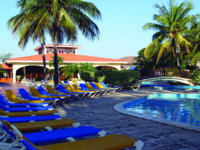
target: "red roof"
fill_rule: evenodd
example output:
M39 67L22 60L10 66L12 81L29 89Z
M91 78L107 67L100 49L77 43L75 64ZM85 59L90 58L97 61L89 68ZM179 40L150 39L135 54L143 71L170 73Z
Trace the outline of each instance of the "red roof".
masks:
M2 70L12 70L12 64L2 64Z
M89 56L82 55L66 54L59 54L57 55L63 58L64 58L64 62L66 63L71 62L71 63L75 62L79 63L83 62L96 63L100 62L103 63L121 63L125 64L128 62L124 60L115 59L105 58ZM22 57L8 59L5 61L9 63L14 62L42 62L42 54L38 55L34 55L30 56ZM51 60L53 59L51 57L55 55L51 53L52 54L45 54L46 62L50 61Z

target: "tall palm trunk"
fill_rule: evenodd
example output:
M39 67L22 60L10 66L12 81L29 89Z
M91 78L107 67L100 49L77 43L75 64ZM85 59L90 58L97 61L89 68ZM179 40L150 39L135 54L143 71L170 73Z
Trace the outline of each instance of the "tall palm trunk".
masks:
M175 40L176 39L172 38L172 43L174 47L174 49L176 56L177 64L178 70L180 70L180 66L179 55L177 51L176 42L175 44Z
M55 83L55 88L57 88L58 82L58 66L57 51L57 26L55 22L54 24L54 72L55 76L54 80L55 78L54 85Z
M42 48L42 52L43 66L44 68L43 69L44 73L45 85L47 85L47 75L46 62L44 50L44 41L40 36L41 48Z

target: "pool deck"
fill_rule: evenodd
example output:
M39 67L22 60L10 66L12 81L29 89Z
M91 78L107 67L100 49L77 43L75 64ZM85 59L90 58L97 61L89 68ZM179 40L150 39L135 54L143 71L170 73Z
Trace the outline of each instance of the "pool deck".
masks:
M160 92L147 88L140 88L138 91L126 90L114 94L110 94L102 96L80 100L76 100L55 106L55 109L59 111L60 115L65 118L70 118L80 122L82 126L83 125L88 125L103 129L109 134L122 134L141 140L144 144L143 150L200 150L200 132L192 131L185 129L152 121L120 113L114 110L114 106L122 102L129 101L135 98L140 97L146 96L150 94L156 93L160 93ZM17 89L23 87L27 89L29 87L18 84L12 84L9 86L4 86L0 85L3 89L12 89L17 92ZM177 92L166 91L164 92L177 93L181 92ZM132 150L136 148L128 148L125 150Z

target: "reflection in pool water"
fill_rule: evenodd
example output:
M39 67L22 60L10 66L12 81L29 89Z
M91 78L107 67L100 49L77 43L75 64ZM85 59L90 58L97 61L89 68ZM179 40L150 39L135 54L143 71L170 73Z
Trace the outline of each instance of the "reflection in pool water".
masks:
M200 126L200 99L196 99L180 98L161 98L157 97L151 98L146 97L126 104L123 107L128 110L147 115L154 116L170 120L187 123Z

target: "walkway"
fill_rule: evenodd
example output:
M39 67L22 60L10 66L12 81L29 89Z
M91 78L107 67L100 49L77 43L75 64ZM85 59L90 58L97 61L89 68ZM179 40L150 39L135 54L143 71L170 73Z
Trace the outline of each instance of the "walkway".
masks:
M13 90L14 92L18 94L18 90L19 88L23 88L27 90L28 91L29 91L29 87L24 85L21 85L21 83L7 83L1 82L0 85L1 88L2 86L2 89L0 89L0 94L5 95L4 92L4 90L8 90L9 89Z

